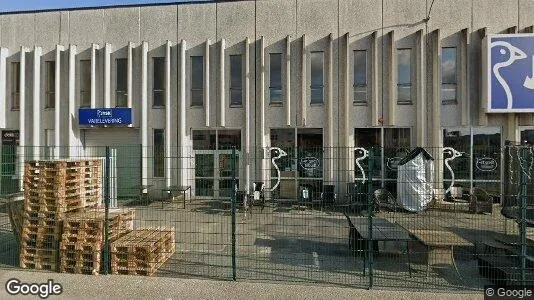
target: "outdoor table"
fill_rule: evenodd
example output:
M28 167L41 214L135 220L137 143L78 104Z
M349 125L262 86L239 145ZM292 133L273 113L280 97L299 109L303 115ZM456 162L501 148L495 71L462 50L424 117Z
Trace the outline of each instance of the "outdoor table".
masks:
M349 246L354 249L356 244L358 235L364 242L365 249L362 249L366 254L370 243L373 247L372 252L364 255L364 274L365 276L366 264L369 255L373 255L375 251L378 252L378 242L380 241L385 242L398 241L406 243L406 252L408 263L409 273L411 277L411 264L409 243L412 239L409 232L399 225L382 218L372 218L372 231L369 230L369 218L365 217L350 216L346 216L349 222L350 229L349 232Z
M190 204L192 197L191 186L170 186L165 188L164 189L163 187L162 192L165 192L170 195L170 198L172 202L173 194L174 192L183 193L183 207L185 210L186 192L188 190L189 190L190 198ZM162 209L163 207L163 202L164 198L162 201Z

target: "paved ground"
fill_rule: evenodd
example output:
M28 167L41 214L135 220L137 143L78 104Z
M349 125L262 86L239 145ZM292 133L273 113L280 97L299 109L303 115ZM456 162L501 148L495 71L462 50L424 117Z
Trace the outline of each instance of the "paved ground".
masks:
M55 274L14 270L2 270L0 274L0 282L2 286L0 293L0 299L40 299L36 296L11 296L6 292L5 283L11 278L16 278L28 283L41 283L51 279L63 286L63 293L59 296L52 296L47 299L127 299L131 300L142 299L257 299L333 299L424 299L483 299L482 292L466 294L430 293L426 292L406 292L379 290L372 290L312 285L298 285L240 282L169 278L158 277L152 278L136 276L117 275L109 276L102 275L94 276L67 274Z
M243 213L238 213L236 233L237 247L237 270L238 284L222 281L210 283L229 293L236 287L246 295L262 288L282 293L286 290L295 291L308 291L309 284L320 284L331 287L319 289L325 290L349 287L350 294L369 285L368 272L364 274L362 257L348 249L348 223L342 213L317 210L301 209L293 206L268 206L260 213L257 209L245 219ZM156 272L156 278L128 277L124 279L120 276L79 277L53 273L45 275L75 283L86 280L97 286L103 282L107 285L116 285L118 290L129 290L137 282L146 284L149 291L153 281L171 285L189 282L182 288L199 287L210 282L190 278L225 280L232 279L231 256L231 216L228 208L215 201L194 201L182 209L182 203L153 203L147 206L136 206L135 228L150 226L175 227L176 253ZM412 291L453 291L462 292L481 288L489 282L478 274L476 259L471 248L459 249L455 254L461 277L450 265L433 266L426 277L425 248L415 243L411 246L412 260L409 268L403 242L379 243L380 253L374 264L374 281L377 289L405 290L397 295L408 295ZM504 227L491 216L476 215L452 211L419 215L434 225L473 229L466 238L480 234L479 228L502 233ZM0 210L0 268L14 268L8 271L13 273L18 265L18 250L5 213ZM410 221L416 214L389 214ZM244 281L280 282L280 285L243 283ZM286 283L298 283L306 286L288 287ZM185 291L191 293L200 292L193 289ZM121 288L123 282L127 287Z

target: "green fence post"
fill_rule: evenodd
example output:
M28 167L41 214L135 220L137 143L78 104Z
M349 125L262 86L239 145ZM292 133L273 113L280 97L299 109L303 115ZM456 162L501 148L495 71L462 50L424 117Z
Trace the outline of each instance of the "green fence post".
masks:
M369 264L369 289L372 289L373 285L373 261L374 257L373 252L373 237L372 233L373 225L374 203L373 194L373 187L372 180L374 157L374 152L372 148L369 150L368 163L368 177L367 188L368 226L369 238L367 242L367 253Z
M231 195L232 207L232 277L233 281L236 281L236 214L235 216L236 210L236 151L235 147L232 147L232 191Z
M519 192L520 198L520 218L519 222L520 254L521 267L520 271L521 277L521 285L524 286L526 285L526 249L527 251L526 242L526 219L527 197L527 176L529 177L532 175L525 172L533 172L530 169L525 171L521 163L522 159L522 161L527 162L527 147L521 147L521 158L519 161L520 169L520 194Z
M104 273L105 275L109 274L110 270L109 266L110 262L110 256L109 233L109 214L110 192L109 182L110 174L110 150L109 146L105 146L105 164L104 187L104 206L105 210L104 229L104 240L105 240L103 257L104 269Z

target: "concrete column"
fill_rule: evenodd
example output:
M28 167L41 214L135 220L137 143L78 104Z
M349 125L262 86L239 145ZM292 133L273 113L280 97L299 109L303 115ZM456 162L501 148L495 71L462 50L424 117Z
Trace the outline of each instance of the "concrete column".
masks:
M142 184L145 185L148 183L148 101L147 93L148 85L148 43L143 41L141 48L141 91L141 134L142 156Z
M459 53L459 69L458 67L459 75L458 73L459 80L457 88L457 91L459 98L461 110L460 114L461 124L463 126L467 126L471 124L470 119L470 103L468 87L469 86L468 81L469 80L468 73L469 58L468 54L469 44L469 28L466 28L461 31L460 36L460 42L458 51Z
M333 77L333 66L334 62L333 51L333 34L331 33L328 40L328 58L327 81L327 95L326 112L327 118L326 122L327 136L327 148L328 152L327 157L327 167L328 165L327 180L333 183L334 177L334 155L333 157L334 150L334 124L336 123L333 118L333 84L334 86Z
M431 47L430 52L432 81L431 86L432 93L430 98L431 104L431 109L430 120L429 120L431 140L430 146L432 147L430 153L435 159L435 167L434 176L436 184L435 188L439 199L443 199L444 196L443 191L443 148L441 122L441 39L440 30L438 29L431 33Z
M343 72L344 82L341 101L341 108L344 112L343 125L343 147L346 147L341 152L345 159L343 159L343 170L344 176L340 180L346 180L346 182L353 182L353 173L352 168L354 152L350 147L351 143L350 139L351 135L351 111L350 82L350 73L351 69L349 64L350 58L350 33L347 32L344 36L344 46L343 50L345 59L342 66L338 66Z
M259 68L259 91L258 91L260 111L259 115L260 137L260 145L262 149L264 155L261 161L261 175L262 179L268 187L270 187L269 174L269 163L267 147L266 134L266 127L265 116L266 112L265 93L265 39L262 35L260 39L259 52L260 65Z
M521 142L519 127L519 118L520 114L514 113L508 113L507 116L507 128L506 135L508 140L516 141L517 142ZM509 34L516 34L518 29L517 26L512 26L505 31Z
M55 70L55 76L54 81L55 89L54 122L55 126L54 135L54 158L58 159L60 155L60 147L61 143L60 139L61 135L61 126L60 111L63 111L60 100L61 98L61 91L60 87L61 79L61 52L64 51L64 47L60 45L56 45ZM70 126L69 129L70 132Z
M206 127L210 127L210 51L211 41L207 40L205 44L204 63L204 74L203 72L204 79L203 84L204 82L204 92L203 99L205 111L205 123ZM185 61L185 50L184 51L184 63ZM184 94L185 92L185 84L184 86ZM185 68L184 70L184 77L185 75ZM184 48L185 49L185 45Z
M388 104L388 120L387 124L391 126L396 125L396 119L397 97L397 62L395 42L395 35L393 30L388 33L388 43L386 47L390 58L389 69L389 73L386 78L387 82L382 84L384 85L389 84L389 99L386 98L385 100Z
M288 35L286 38L286 73L285 91L286 99L285 104L286 102L286 124L289 128L291 125L291 62L291 44L290 46L291 41L291 37Z
M77 137L79 130L79 124L76 122L78 113L76 111L76 99L75 95L76 89L76 75L75 71L77 47L71 44L69 47L68 76L68 139L67 143L68 149L68 156L72 157L76 156L76 150L74 146L79 146Z
M226 102L225 95L226 97L225 78L225 48L226 46L225 39L222 39L220 43L220 71L219 69L220 75L220 79L219 77L220 83L219 99L220 107L220 126L225 128L226 124L225 112L226 110Z
M179 174L180 178L179 179L182 185L187 185L187 159L188 155L186 139L186 83L186 41L181 39L180 48L180 59L179 66L180 64L179 79L180 88L179 113L179 137L180 149L179 153L180 157L178 164L180 169Z
M41 134L41 99L40 95L41 63L42 48L35 46L33 56L33 92L32 129L32 137L33 155L33 159L37 160L40 159Z
M425 58L425 51L424 34L422 29L416 32L416 78L415 82L416 86L416 110L417 146L425 147L427 143L427 137L426 133L427 129L427 121L426 123L427 114L426 112L427 100L425 96L426 76L424 76L425 72L426 59Z
M128 45L127 56L127 106L128 108L132 108L133 90L133 43L129 41Z
M301 108L300 106L301 112L301 126L305 127L306 125L307 104L307 100L306 69L307 56L306 49L306 37L304 34L302 37L302 46L301 50L302 52L301 59L302 57L301 66L301 103L300 101Z
M26 88L25 75L26 53L26 49L21 45L20 52L20 58L19 65L20 69L19 76L20 85L19 102L19 144L20 148L19 152L18 161L19 184L20 190L23 190L24 164L26 153L26 130L25 121L26 99L25 94Z
M488 119L486 114L487 106L487 90L483 86L483 84L480 84L479 87L482 86L480 90L478 115L478 122L480 126L486 126L488 123ZM479 66L481 66L479 70L480 74L480 78L484 78L485 74L485 67L483 67L486 63L485 56L484 52L483 55L480 55L479 62ZM482 44L484 41L484 39L487 35L487 28L485 27L478 30L478 36ZM479 80L479 82L484 82L483 80ZM480 47L481 50L485 47Z
M167 187L171 186L171 170L172 165L171 154L172 134L171 109L172 111L171 102L171 42L167 40L165 47L165 132L165 147L164 151L165 159L165 178Z
M245 152L244 156L245 170L245 182L244 187L247 192L250 185L250 159L251 155L250 142L251 138L250 133L250 123L254 120L254 116L251 112L250 96L250 51L249 47L250 45L250 41L248 37L247 37L244 44L245 48Z
M103 59L104 65L104 85L104 107L106 108L110 108L111 106L111 56L112 48L111 44L107 43L106 42L104 49L104 61Z
M100 47L96 44L92 44L91 51L91 103L91 108L95 108L96 106L96 65L97 51Z
M370 100L371 104L371 126L378 126L380 125L378 121L379 119L383 119L383 117L379 111L380 108L383 103L380 103L379 95L381 94L378 89L379 74L378 53L379 49L378 44L378 32L374 31L371 35L370 53L371 77L371 96Z
M8 98L6 94L7 80L6 74L7 66L7 59L9 52L7 48L0 48L0 86L3 88L0 88L0 128L6 128L6 109L8 101L7 102Z

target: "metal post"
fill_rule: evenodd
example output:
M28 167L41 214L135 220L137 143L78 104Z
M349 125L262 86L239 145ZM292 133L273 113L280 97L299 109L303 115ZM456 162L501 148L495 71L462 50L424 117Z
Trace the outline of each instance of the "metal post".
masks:
M105 242L103 251L104 275L109 274L110 268L110 256L109 233L109 215L110 193L110 188L109 184L110 180L110 149L107 145L105 149L106 154L105 161L104 189L104 205L105 209L104 230L105 230L104 234L104 238Z
M232 147L232 191L231 195L232 207L232 277L233 281L236 281L236 214L235 216L236 210L236 155L236 151L235 147Z
M373 195L373 187L372 180L373 176L374 151L372 147L369 152L368 167L368 177L367 188L368 226L369 238L367 242L367 252L369 264L369 289L373 288L373 258L374 260L373 238L372 232L373 226L374 202Z
M520 210L520 220L518 220L520 237L520 250L521 270L520 268L521 276L521 285L526 285L526 224L527 193L527 177L531 177L531 174L525 174L528 172L532 172L532 170L527 169L526 172L519 160L520 170ZM521 147L521 159L524 163L528 161L527 152L527 147ZM534 159L532 156L530 159Z

